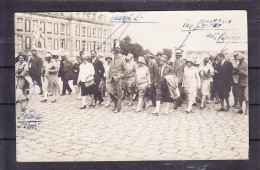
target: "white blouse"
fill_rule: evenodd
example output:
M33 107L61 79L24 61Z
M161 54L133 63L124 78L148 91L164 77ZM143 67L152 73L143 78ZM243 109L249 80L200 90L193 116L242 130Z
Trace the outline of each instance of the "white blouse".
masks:
M89 81L94 79L95 70L94 69L93 65L91 63L87 62L86 64L82 63L79 67L79 72L78 81L80 82L84 82Z

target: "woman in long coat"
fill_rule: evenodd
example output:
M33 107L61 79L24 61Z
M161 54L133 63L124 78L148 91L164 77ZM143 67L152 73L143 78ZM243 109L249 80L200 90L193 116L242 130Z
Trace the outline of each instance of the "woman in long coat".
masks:
M16 82L16 102L19 103L17 102L28 100L27 95L27 89L29 88L29 84L31 86L33 84L32 81L31 77L30 77L28 72L29 70L28 64L25 60L25 56L23 55L19 55L18 57L19 61L17 62L15 66Z
M195 101L195 100L197 93L197 89L201 87L200 77L198 73L198 69L197 68L193 66L194 61L193 58L190 57L186 59L186 67L184 68L183 83L184 90L188 98L188 107L186 111L188 113L190 113L192 110L192 106Z
M48 53L45 53L45 59L46 61L43 67L43 84L44 84L43 88L44 94L44 98L40 101L43 102L47 102L48 92L49 91L53 93L53 98L51 102L53 103L56 102L56 95L60 90L60 88L58 82L58 69L59 71L58 64L57 65L56 61L52 60L52 55L50 52L46 52Z

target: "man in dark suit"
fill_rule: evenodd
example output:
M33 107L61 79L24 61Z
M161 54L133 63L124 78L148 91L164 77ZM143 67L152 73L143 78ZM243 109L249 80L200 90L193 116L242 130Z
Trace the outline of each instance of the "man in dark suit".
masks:
M104 74L105 70L103 64L100 60L100 59L97 58L97 52L94 50L91 51L91 56L92 62L95 72L94 77L94 81L96 85L96 88L97 94L94 94L94 98L95 102L95 104L98 99L100 103L101 104L104 100L102 96L102 93L100 92L99 87L101 80L102 79L104 79Z
M168 75L173 73L173 68L169 65L167 64L168 60L168 58L166 55L162 55L159 59L159 64L160 64L158 68L157 75L155 80L156 92L156 108L153 112L154 115L158 116L160 109L160 105L162 101L166 102L167 105L166 106L165 114L168 114L170 98L170 94L166 80L164 76Z
M68 90L69 94L71 94L72 90L69 85L68 82L69 80L73 80L73 65L71 61L69 61L65 55L63 55L61 56L62 60L60 62L60 66L58 76L59 78L60 76L63 82L63 86L62 93L61 95L65 95L66 94L66 90Z
M156 95L156 91L155 82L156 84L155 80L157 80L158 71L158 67L157 63L153 60L151 59L152 55L147 55L149 54L145 55L144 56L146 63L147 66L150 72L151 86L149 90L149 96L152 102L153 106L156 106L156 98L155 100Z
M218 71L214 73L218 74L219 79L217 80L219 81L218 85L220 102L221 102L221 108L217 111L229 111L230 107L229 98L229 94L231 91L231 87L233 83L232 70L233 72L233 66L231 62L225 59L225 55L222 53L221 53L217 55L219 63L219 71ZM226 101L227 105L226 110L224 107L224 100Z
M172 64L173 72L178 79L179 84L178 87L180 91L181 96L177 98L174 109L176 109L181 106L181 105L183 101L184 96L184 92L182 86L183 76L185 64L186 63L182 58L182 51L180 50L176 50L176 58Z
M111 64L109 72L108 82L111 83L110 89L109 90L109 94L111 98L115 105L114 109L112 110L116 113L120 112L121 108L122 92L122 79L125 76L127 68L125 60L122 57L122 53L120 48L116 46L113 52L115 56L114 55L114 59Z
M32 79L32 81L36 81L36 82L40 89L40 94L38 95L42 95L43 93L42 88L41 75L43 64L43 60L38 56L37 55L37 51L34 49L31 50L32 55L31 59L29 61L29 73Z

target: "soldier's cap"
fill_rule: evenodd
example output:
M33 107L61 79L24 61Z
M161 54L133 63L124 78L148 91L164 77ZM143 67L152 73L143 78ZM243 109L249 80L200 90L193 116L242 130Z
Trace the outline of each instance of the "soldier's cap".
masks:
M241 54L239 55L238 55L236 59L238 60L246 58L245 57L245 56Z
M142 63L145 64L145 60L144 57L140 56L138 58L138 63Z
M175 55L178 56L182 56L182 51L180 50L176 50Z
M162 55L163 55L162 52L158 51L160 52L157 52L157 56Z
M123 53L122 52L121 48L117 47L115 47L113 51L113 54Z
M162 55L159 59L166 62L168 61L168 57L166 55Z
M211 55L210 55L209 59L215 59L215 57Z
M33 51L37 51L36 52L38 51L34 48L33 49L32 47L31 52Z

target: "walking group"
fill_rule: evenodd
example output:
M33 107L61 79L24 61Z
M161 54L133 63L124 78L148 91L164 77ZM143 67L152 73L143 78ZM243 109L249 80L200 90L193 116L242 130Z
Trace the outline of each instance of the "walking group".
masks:
M65 55L61 55L61 60L59 65L50 52L45 52L45 62L37 55L37 50L33 49L28 55L19 54L15 69L16 73L16 102L20 102L29 100L28 95L33 93L33 85L37 84L40 88L41 102L47 102L50 98L52 103L56 102L57 98L57 94L61 91L61 95L71 94L72 90L68 82L72 80L77 96L82 102L80 109L87 109L86 97L89 96L90 100L89 106L94 107L98 104L105 102L104 107L108 107L113 103L113 112L117 113L122 111L122 100L127 100L127 105L132 106L137 100L136 112L144 111L148 109L150 100L154 108L153 114L157 116L163 113L168 114L170 109L170 103L174 103L173 109L178 109L187 100L187 106L186 113L190 113L197 104L203 110L210 101L220 105L219 111L223 111L228 112L231 107L229 99L231 90L234 98L234 107L239 114L248 114L248 65L245 58L245 54L237 52L233 54L233 59L231 60L221 53L216 56L211 56L203 58L191 54L184 57L182 50L176 50L174 59L168 57L160 52L155 55L147 54L143 56L139 56L135 62L133 54L122 55L122 51L119 47L115 47L112 54L100 57L94 49L88 56L85 52L81 51L74 64ZM162 113L160 108L162 103L167 103ZM59 76L63 84L62 90L60 90L59 81ZM245 110L242 106L245 101Z

